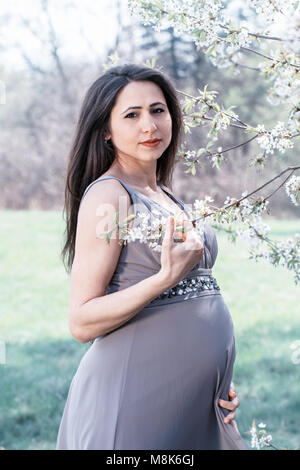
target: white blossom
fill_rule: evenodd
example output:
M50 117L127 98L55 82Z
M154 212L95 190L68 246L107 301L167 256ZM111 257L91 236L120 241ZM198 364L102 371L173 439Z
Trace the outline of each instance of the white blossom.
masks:
M197 215L202 216L210 211L209 203L213 202L214 200L213 198L209 196L205 196L205 198L201 200L197 199L195 200L193 204L195 212L196 211L197 211Z
M262 423L257 426L261 428L262 429L258 430L257 429L256 425L254 420L253 422L249 432L251 436L251 447L257 450L259 450L265 446L269 447L272 440L272 436L270 434L266 436L266 432L265 429L266 425Z
M271 104L276 105L283 103L293 104L296 96L299 96L300 86L299 72L296 66L300 68L299 57L286 47L282 46L280 48L273 50L269 53L272 58L272 62L262 63L259 64L259 68L261 68L261 72L272 85L268 91L267 99Z
M287 194L290 198L293 203L297 206L299 205L300 195L300 176L297 176L293 175L285 185L286 192Z
M173 27L177 34L185 34L189 33L195 35L195 44L200 47L210 46L213 43L217 35L219 28L219 23L222 19L220 11L223 6L221 0L201 0L197 1L193 0L160 0L156 1L134 0L128 0L128 5L130 13L136 17L138 16L144 25L151 24L155 24L157 32L162 27ZM168 15L161 18L160 13L163 9ZM182 19L184 16L184 22Z
M215 117L217 117L216 122L216 129L217 131L221 129L227 129L228 125L229 125L228 120L224 115L219 114Z
M255 130L261 135L257 139L258 144L264 149L267 154L269 153L273 154L275 149L276 149L283 153L289 148L293 148L293 143L291 139L292 134L290 130L284 127L284 122L278 122L276 126L270 131L265 131L264 125L258 125Z
M279 13L287 16L294 14L295 7L297 4L297 0L247 0L249 5L255 8L256 11L260 18L264 20L266 23L270 23L274 22Z
M270 231L269 225L264 222L262 218L264 212L268 210L269 201L265 200L261 197L251 198L246 197L248 191L244 191L240 200L228 196L224 202L224 207L218 210L210 205L215 200L209 196L205 196L204 199L196 199L191 208L187 206L186 210L189 220L193 220L195 229L200 237L204 239L205 218L209 221L215 222L222 226L230 226L234 223L243 225L234 232L228 230L234 241L237 236L246 241L249 245L250 258L256 262L261 258L275 266L282 266L295 272L295 284L300 283L300 235L298 234L291 238L281 241L270 240L268 236ZM167 217L163 216L160 211L154 208L151 212L138 214L136 226L130 229L128 227L121 238L129 242L140 240L141 243L148 243L151 248L155 251L161 251L161 245L167 220ZM299 176L296 181L293 179L290 188L293 188L294 180L299 185ZM177 222L180 226L180 216ZM181 216L181 212L177 213Z
M195 159L196 157L196 151L192 151L188 150L185 153L185 160L190 161Z

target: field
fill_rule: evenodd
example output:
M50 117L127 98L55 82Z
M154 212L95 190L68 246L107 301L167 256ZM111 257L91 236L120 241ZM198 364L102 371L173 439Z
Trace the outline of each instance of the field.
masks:
M1 211L2 233L0 252L0 299L1 303L0 324L0 343L6 354L5 364L0 364L0 446L9 449L54 449L59 424L71 380L81 358L90 345L77 343L68 332L67 311L69 291L69 280L59 256L62 243L64 224L60 212L34 211ZM299 298L300 286L295 286L293 273L281 267L275 268L263 261L256 263L248 259L247 247L244 242L230 243L226 235L218 232L219 253L213 272L221 288L223 296L230 310L234 322L237 353L234 376L235 387L241 402L237 415L239 430L250 444L250 439L246 433L254 419L267 425L267 430L273 437L273 444L280 448L300 449L300 406L299 383L300 365L293 364L291 344L300 338L300 317ZM300 221L268 220L274 238L279 239L300 232Z

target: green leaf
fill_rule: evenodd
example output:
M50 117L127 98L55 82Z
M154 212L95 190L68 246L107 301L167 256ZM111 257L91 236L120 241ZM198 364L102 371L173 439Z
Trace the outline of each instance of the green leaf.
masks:
M162 10L163 8L163 2L160 0L152 0L152 6Z
M197 155L198 157L205 152L205 148L201 148L197 151Z
M206 32L202 30L200 34L199 38L201 42L204 42L206 38Z
M185 24L187 27L187 19L185 14L182 14L181 17L181 19L184 25Z
M136 217L136 215L134 214L129 215L127 218L123 219L127 222L130 221Z
M228 23L231 29L233 30L237 29L236 28L232 22L230 18L228 22Z
M176 19L177 15L177 13L171 13L167 15L167 20L172 21Z
M114 215L114 223L117 224L118 220L118 216L119 212L118 210Z
M215 56L216 55L215 52L215 46L214 44L210 46L209 45L208 49L205 50L207 51L204 51L207 56L213 55ZM214 54L213 53L214 51Z
M214 141L211 141L207 143L206 148L207 149L208 149L214 145Z
M194 103L193 102L189 102L184 105L184 109L187 114L189 114L192 109L194 105Z

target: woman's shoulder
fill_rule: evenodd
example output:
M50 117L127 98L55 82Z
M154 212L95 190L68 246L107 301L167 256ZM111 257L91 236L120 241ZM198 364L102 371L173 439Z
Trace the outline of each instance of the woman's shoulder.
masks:
M88 186L81 200L78 215L78 224L82 227L88 228L88 226L94 227L95 222L105 220L107 223L107 227L111 227L115 226L115 218L118 212L122 220L133 213L132 203L129 194L119 181L110 178L105 180L97 179Z
M111 178L104 179L98 178L87 186L81 200L81 205L93 205L93 203L101 202L104 203L119 204L119 197L126 197L129 201L129 195L127 191L118 180Z

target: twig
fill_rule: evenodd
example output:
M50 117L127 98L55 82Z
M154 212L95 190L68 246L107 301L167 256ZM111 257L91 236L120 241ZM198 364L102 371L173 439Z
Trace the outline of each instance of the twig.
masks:
M225 210L235 205L237 205L242 201L247 198L251 196L258 191L262 189L280 177L285 173L288 171L292 171L291 175L295 170L300 169L300 166L292 166L294 167L289 167L284 170L279 174L274 177L250 193L230 204L221 208L214 212L212 212L208 214L204 214L204 216L203 217L199 217L190 221L193 223L197 221L214 214ZM271 195L267 196L270 197ZM291 176L290 174L289 177Z
M193 99L196 103L196 104L201 101L202 102L205 104L207 104L201 97L197 98L187 93L180 90L175 90L179 93L189 98ZM248 125L237 118L223 111L223 115L224 114L230 118L233 119L238 122L244 126L243 128L245 128L249 127Z
M233 127L245 130L246 128L244 126L240 126L236 124L232 123L230 123L229 126L232 127ZM214 119L209 117L204 116L203 115L202 119L211 121Z
M256 54L273 61L280 62L282 62L281 61L265 55L253 49L242 46L240 46L240 50L245 50ZM281 41L282 39L277 37L273 37L255 34L256 33L248 33L249 35L266 39L270 39L277 40ZM196 19L197 21L197 18L184 12L182 15L189 17L195 20ZM160 9L161 13L164 14L168 15L170 12L164 9ZM217 36L215 41L221 41L226 42L224 38ZM229 29L226 25L219 24L220 27L225 29ZM300 65L293 64L288 64L299 69ZM277 11L286 16L283 12L277 9Z
M263 199L266 200L272 196L287 182L290 178L294 172L296 170L293 170L288 176L280 185L278 188L277 188L271 193L266 197Z
M208 152L205 154L201 155L201 158L209 156L212 156L225 153L232 150L245 145L247 144L258 137L260 135L258 134L253 137L242 143L238 144L234 146L223 150L219 152ZM194 161L194 164L199 158L198 156Z
M285 39L278 37L271 36L265 35L258 33L254 33L248 32L248 35L251 36L258 38L266 39L270 40L274 40L284 42L292 41L299 40L294 38L292 39ZM224 29L229 30L229 27L224 25L220 25L220 27ZM230 33L239 32L239 30L231 30Z
M243 50L254 53L265 58L274 62L281 63L283 62L278 59L277 59L270 57L255 50L244 46L241 46L240 49ZM298 69L300 68L300 64L296 65L298 64L289 63L289 65Z
M222 154L229 151L237 148L247 144L258 137L259 135L260 134L256 134L256 135L252 137L246 141L242 143L238 144L234 146L221 151L222 152L217 152L219 155L219 153Z
M278 37L271 36L259 34L260 33L250 33L249 31L248 35L251 36L258 38L262 38L263 39L279 41L283 42L290 41L287 39L285 39ZM294 39L293 40L294 42Z
M260 68L256 67L250 66L233 61L231 58L229 60L232 64L242 68L246 68L247 69L256 71L260 72L261 70Z

